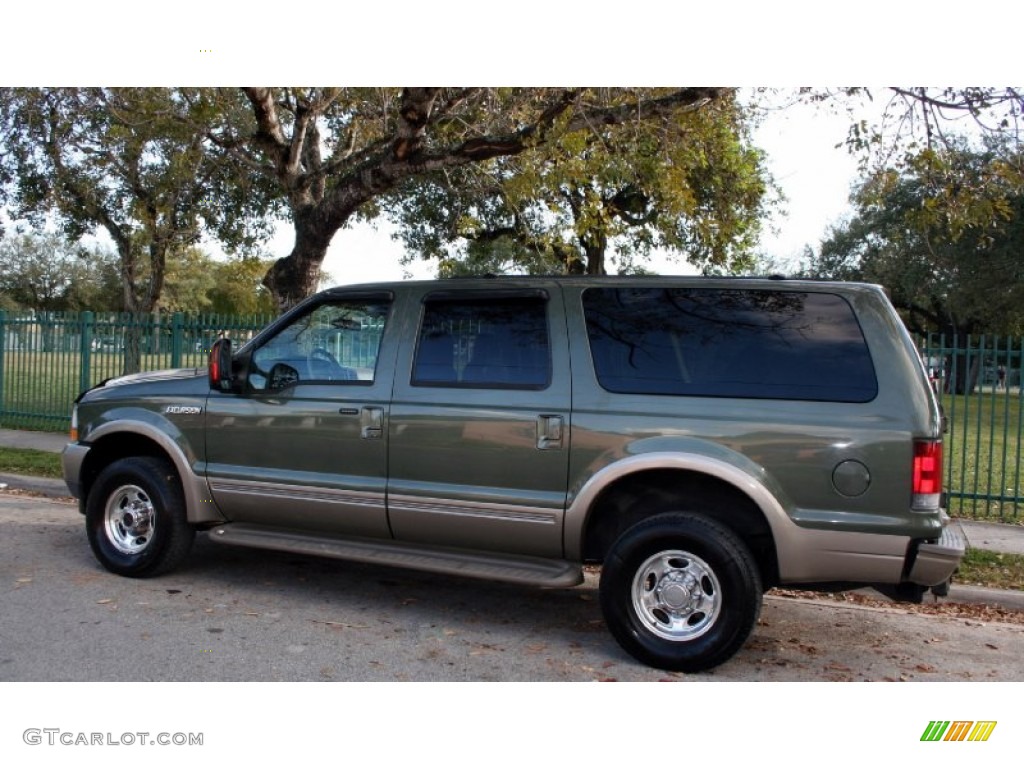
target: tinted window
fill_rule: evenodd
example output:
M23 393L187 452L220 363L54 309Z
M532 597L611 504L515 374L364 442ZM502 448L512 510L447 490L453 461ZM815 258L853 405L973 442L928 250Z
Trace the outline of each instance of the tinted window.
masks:
M293 320L253 353L248 385L255 390L278 390L296 383L313 381L369 384L373 382L379 346L388 312L389 301L334 301L320 304Z
M424 309L412 379L413 385L528 389L540 389L549 385L550 365L545 299L536 296L520 297L428 300Z
M714 289L603 288L586 290L583 300L596 375L602 387L613 392L628 393L855 402L868 402L878 394L873 365L859 326L848 303L838 295L822 293Z

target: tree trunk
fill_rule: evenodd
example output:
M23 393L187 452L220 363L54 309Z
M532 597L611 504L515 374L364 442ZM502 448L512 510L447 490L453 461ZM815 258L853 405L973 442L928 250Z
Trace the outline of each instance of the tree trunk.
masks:
M316 292L322 265L333 234L341 225L332 225L323 218L306 213L294 213L296 238L295 244L290 254L277 260L271 267L263 279L263 285L270 291L279 311L283 313Z
M585 271L587 275L606 275L605 256L608 242L606 234L599 230L584 234L580 238L580 242L583 248L586 260Z
M960 352L955 355L951 355L947 361L948 373L946 389L947 393L960 395L973 394L977 385L981 369L981 359L980 355L969 356L966 352Z
M122 375L141 372L143 315L136 311L126 315L126 325L124 337L123 362Z

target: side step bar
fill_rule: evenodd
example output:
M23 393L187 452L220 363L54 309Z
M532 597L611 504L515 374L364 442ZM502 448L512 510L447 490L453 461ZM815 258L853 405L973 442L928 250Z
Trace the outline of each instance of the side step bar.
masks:
M452 575L473 577L548 587L571 587L583 582L582 567L566 561L446 548L435 548L400 542L326 537L247 524L235 523L218 525L209 531L211 541L219 543L408 568Z

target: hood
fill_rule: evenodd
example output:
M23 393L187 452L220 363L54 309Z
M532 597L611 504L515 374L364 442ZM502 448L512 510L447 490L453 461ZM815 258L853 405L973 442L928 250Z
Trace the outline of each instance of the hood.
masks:
M170 369L135 373L109 379L103 382L100 386L118 386L130 384L194 378L199 375L206 376L206 368L190 367L186 368Z

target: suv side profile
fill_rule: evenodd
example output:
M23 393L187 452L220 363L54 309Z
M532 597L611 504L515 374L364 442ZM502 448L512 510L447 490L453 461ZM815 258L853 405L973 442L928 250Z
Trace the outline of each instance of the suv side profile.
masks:
M113 573L139 578L164 573L182 564L197 530L217 542L546 586L578 585L586 564L601 565L599 604L617 642L639 661L664 669L696 672L725 662L741 648L756 624L764 590L777 585L838 589L868 585L911 601L949 580L964 554L965 538L941 507L942 415L913 344L881 287L857 284L755 279L568 277L471 279L331 288L297 306L235 352L226 338L213 345L208 370L187 369L121 377L87 391L75 403L72 440L63 453L64 476L85 517L89 542L99 562Z

